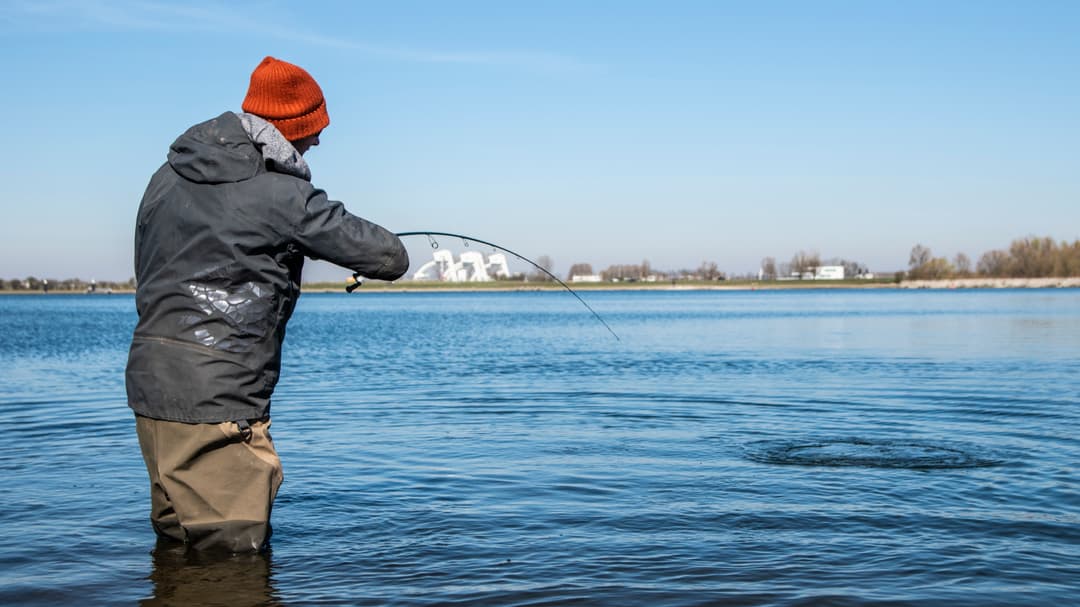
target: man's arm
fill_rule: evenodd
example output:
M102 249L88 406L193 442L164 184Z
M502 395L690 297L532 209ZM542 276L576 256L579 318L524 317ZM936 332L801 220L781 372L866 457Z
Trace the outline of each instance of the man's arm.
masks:
M306 255L314 259L323 259L350 269L364 277L383 280L394 280L402 276L409 267L409 257L399 238L391 232L380 226L347 212L341 202L329 200L322 190L312 189L307 197L304 215L296 227L295 239Z

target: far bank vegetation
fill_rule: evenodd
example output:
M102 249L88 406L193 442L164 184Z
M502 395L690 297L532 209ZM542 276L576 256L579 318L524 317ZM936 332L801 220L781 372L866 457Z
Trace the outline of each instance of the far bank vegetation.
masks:
M577 263L572 265L567 274L567 279L572 281L576 278L596 279L603 282L650 282L688 280L701 281L720 281L728 279L725 273L721 272L716 262L704 261L695 269L684 268L677 270L656 270L648 260L644 260L639 264L613 264L598 273L594 272L592 265L587 263Z
M951 260L944 257L934 257L930 248L919 244L911 249L908 271L898 278L914 280L927 280L978 277L1007 278L1059 278L1080 277L1080 241L1057 243L1049 237L1029 237L1013 241L1008 250L994 250L984 253L974 265L965 254L959 253Z
M71 278L59 280L50 278L39 278L32 275L22 279L12 279L8 280L0 279L0 291L68 292L105 293L116 291L134 291L136 284L135 279L131 278L127 281L87 281L77 278Z

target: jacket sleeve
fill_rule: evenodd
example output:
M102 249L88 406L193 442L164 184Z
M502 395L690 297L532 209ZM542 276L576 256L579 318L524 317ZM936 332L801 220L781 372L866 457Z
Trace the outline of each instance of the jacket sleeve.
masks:
M404 275L409 266L408 254L400 240L395 234L378 225L347 212L341 202L328 200L324 190L312 189L308 194L304 212L296 228L294 238L305 254L314 259L323 259L352 270L364 277L383 280L394 280Z

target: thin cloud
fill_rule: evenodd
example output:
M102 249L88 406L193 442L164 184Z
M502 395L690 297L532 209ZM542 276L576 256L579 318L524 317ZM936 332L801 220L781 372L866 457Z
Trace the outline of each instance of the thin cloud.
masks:
M21 0L0 9L0 13L9 24L23 28L50 31L82 30L160 31L223 30L220 24L213 26L212 16L217 13L201 7L178 7L169 5L132 2L82 1L62 0L37 2Z
M377 45L300 30L293 26L255 19L255 11L240 11L227 4L191 4L181 5L155 2L91 0L86 1L60 0L35 2L20 0L0 8L0 21L6 22L8 28L20 30L35 29L42 31L87 31L104 30L137 32L154 31L177 33L189 32L243 34L348 50L400 61L523 68L547 71L580 71L593 67L574 58L556 53L507 51L445 51L423 48Z

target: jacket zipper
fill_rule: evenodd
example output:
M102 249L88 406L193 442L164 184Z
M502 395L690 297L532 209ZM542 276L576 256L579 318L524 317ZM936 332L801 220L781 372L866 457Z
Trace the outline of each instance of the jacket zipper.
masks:
M155 342L164 345L169 345L183 348L233 362L237 362L234 358L221 351L201 345L170 338L155 336L135 336L132 341Z

